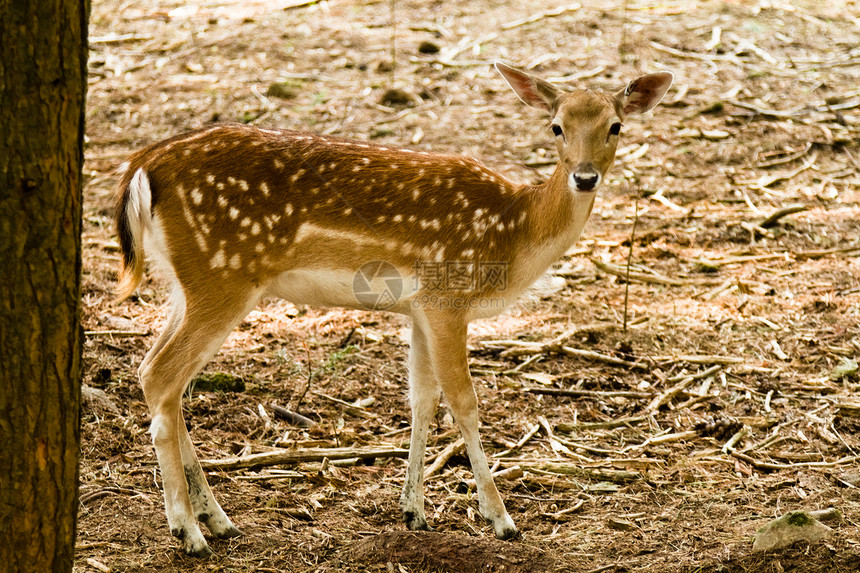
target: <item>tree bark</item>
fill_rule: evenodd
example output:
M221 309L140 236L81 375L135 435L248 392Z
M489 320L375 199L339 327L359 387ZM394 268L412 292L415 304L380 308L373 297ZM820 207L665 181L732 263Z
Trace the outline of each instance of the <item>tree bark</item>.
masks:
M77 506L81 356L83 335L80 324L81 300L81 236L84 105L86 82L88 0L0 0L0 568L4 571L66 572L72 570Z

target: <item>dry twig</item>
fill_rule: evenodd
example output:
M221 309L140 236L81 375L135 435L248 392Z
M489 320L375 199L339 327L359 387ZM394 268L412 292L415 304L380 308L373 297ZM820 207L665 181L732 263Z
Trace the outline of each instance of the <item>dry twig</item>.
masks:
M229 470L253 467L292 464L321 461L326 458L333 460L356 458L365 460L379 458L404 458L408 456L408 450L396 448L326 448L324 449L290 450L278 450L218 460L201 460L201 466L206 469L212 469Z
M448 462L451 458L464 450L464 440L462 437L445 447L436 457L432 464L427 467L424 472L424 478L425 480L439 472Z

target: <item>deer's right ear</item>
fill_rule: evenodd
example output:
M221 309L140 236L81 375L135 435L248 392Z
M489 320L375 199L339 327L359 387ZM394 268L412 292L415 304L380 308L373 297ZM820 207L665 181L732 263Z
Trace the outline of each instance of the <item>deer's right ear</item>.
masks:
M562 92L551 84L497 61L493 64L499 72L522 101L531 106L551 112L554 104Z

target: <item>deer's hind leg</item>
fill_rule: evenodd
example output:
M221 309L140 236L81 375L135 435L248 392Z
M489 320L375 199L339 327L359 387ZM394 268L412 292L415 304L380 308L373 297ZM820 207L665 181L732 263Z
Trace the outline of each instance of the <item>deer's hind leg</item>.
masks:
M178 422L181 455L184 473L192 508L197 520L204 523L213 535L222 539L232 538L241 535L241 531L234 525L218 503L213 494L198 459L183 417L180 410Z
M167 329L143 363L139 373L144 393L152 418L150 429L162 477L166 512L171 533L182 541L184 551L190 555L203 556L211 554L197 522L197 517L201 516L216 536L228 537L239 533L215 501L195 454L182 418L181 397L189 381L213 356L231 331L258 302L261 295L261 290L248 288L243 292L233 292L230 298L223 297L223 292L212 288L202 295L188 296L176 305Z

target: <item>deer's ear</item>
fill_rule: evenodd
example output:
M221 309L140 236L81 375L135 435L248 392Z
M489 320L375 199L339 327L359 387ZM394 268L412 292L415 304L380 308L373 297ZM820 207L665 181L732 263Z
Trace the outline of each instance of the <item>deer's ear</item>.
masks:
M497 61L494 65L499 72L522 101L530 106L552 112L554 103L563 92L547 82Z
M660 102L673 82L673 74L669 72L660 72L644 75L630 82L627 87L616 95L625 115L636 114L641 114L651 110Z

